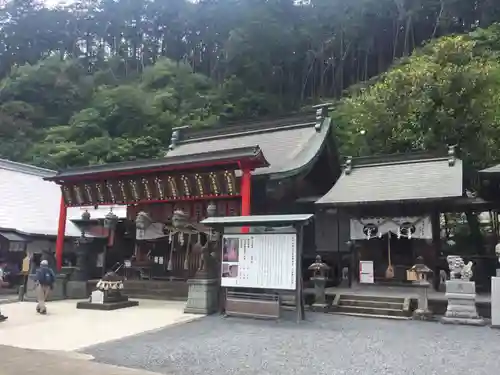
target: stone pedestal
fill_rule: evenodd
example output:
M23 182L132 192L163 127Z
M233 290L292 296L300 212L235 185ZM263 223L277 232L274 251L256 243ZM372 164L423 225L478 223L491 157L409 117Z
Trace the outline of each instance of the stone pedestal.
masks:
M431 285L428 281L424 280L421 280L413 282L414 285L418 285L418 304L417 308L413 313L413 318L417 320L428 320L432 319L432 313L428 306L428 290Z
M187 282L189 286L188 295L188 299L184 311L185 313L202 314L211 314L217 312L219 305L218 301L220 285L219 279L189 279Z
M97 290L92 293L89 301L81 301L76 304L77 309L100 310L110 311L125 308L138 306L139 302L137 301L129 300L127 296L121 294L121 292L113 290L109 291L101 291ZM97 295L99 298L94 299Z
M36 292L36 284L34 280L34 275L29 275L27 280L26 287L23 300L26 301L31 302L35 302L37 301Z
M53 301L62 300L66 298L66 286L67 282L66 275L57 275L55 283L53 288L48 297L47 302ZM27 285L24 296L23 300L29 302L37 302L36 285L34 279L36 275L30 275L27 281Z
M327 277L315 276L310 279L314 282L315 296L315 300L311 308L315 311L326 311L327 307L325 291Z
M90 293L89 294L88 288L87 281L73 281L71 280L67 282L66 287L66 295L68 299L84 299L88 298Z
M500 328L500 277L492 277L491 280L491 326L494 328Z
M474 282L455 279L446 281L446 296L448 300L447 310L444 317L441 320L442 323L449 324L459 324L480 326L485 325L485 321L478 315L475 300L476 294Z

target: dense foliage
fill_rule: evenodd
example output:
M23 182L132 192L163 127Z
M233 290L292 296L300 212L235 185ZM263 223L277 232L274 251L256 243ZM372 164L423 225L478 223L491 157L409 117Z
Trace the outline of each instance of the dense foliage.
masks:
M445 150L446 145L457 145L466 161L477 167L500 162L500 24L495 24L486 29L479 29L468 35L443 37L430 43L380 76L377 82L368 87L357 90L349 96L342 99L335 113L341 126L341 135L344 152L352 155L403 152L415 150Z
M296 110L307 104L323 99L340 97L345 89L383 73L400 57L405 59L371 87L343 100L338 111L345 150L353 154L359 144L358 129L365 129L371 141L363 143L362 152L377 152L434 147L443 140L480 148L482 154L487 152L487 136L476 145L467 135L480 131L489 137L496 135L496 63L482 38L494 44L495 29L483 29L500 19L500 2L488 0L204 0L76 0L65 6L46 8L41 0L0 0L0 156L53 168L160 155L168 142L172 127L189 124L202 126L226 119L233 120ZM411 52L429 40L445 36L408 59ZM445 37L454 33L464 34L477 29L475 36ZM495 159L496 155L473 154L474 160L484 158ZM406 100L395 100L403 94Z

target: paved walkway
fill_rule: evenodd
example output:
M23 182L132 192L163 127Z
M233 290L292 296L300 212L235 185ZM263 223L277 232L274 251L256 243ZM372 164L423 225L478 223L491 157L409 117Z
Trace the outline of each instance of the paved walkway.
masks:
M2 375L37 375L42 374L61 375L129 375L153 375L153 373L143 370L137 370L92 362L78 356L69 355L52 352L37 351L0 345L0 371Z
M94 345L181 323L199 319L199 315L183 314L185 303L181 302L173 302L140 300L140 306L112 311L102 311L80 310L76 309L76 301L66 301L48 302L48 314L44 316L36 314L34 302L19 302L1 305L1 311L10 318L5 322L0 323L0 344L29 349L73 351Z
M10 294L0 294L0 305L8 303L10 303L18 301L18 295Z

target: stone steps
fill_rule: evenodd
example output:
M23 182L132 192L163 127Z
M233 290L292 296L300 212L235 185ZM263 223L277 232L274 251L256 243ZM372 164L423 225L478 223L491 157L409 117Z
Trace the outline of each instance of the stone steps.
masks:
M341 299L349 300L366 301L392 302L397 303L401 303L405 299L402 297L385 296L377 295L359 295L355 294L341 293Z
M405 316L393 316L383 315L360 313L355 313L333 312L333 314L340 315L352 316L356 317L375 318L382 319L403 320L409 320L412 318Z
M186 301L187 299L187 293L185 296L181 295L176 295L167 293L159 294L161 293L157 293L133 292L125 292L124 294L133 300L136 299L157 300L158 301Z
M380 301L366 300L346 299L342 299L338 302L340 306L353 307L379 308L391 310L402 310L403 308L404 301L394 302Z
M131 298L141 299L164 300L187 300L187 290L183 291L168 289L155 289L151 290L131 289L124 289L124 294Z
M381 317L392 318L399 318L406 319L411 315L409 298L395 297L372 296L366 295L346 295L342 294L335 297L332 307L334 313L340 313L344 315Z

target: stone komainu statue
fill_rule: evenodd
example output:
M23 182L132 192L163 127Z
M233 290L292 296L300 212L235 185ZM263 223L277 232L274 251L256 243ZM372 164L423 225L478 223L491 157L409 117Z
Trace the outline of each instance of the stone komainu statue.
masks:
M447 258L448 265L450 270L450 279L452 280L460 278L465 281L470 281L473 275L472 266L473 268L473 262L469 261L466 265L463 259L459 256L450 255Z

